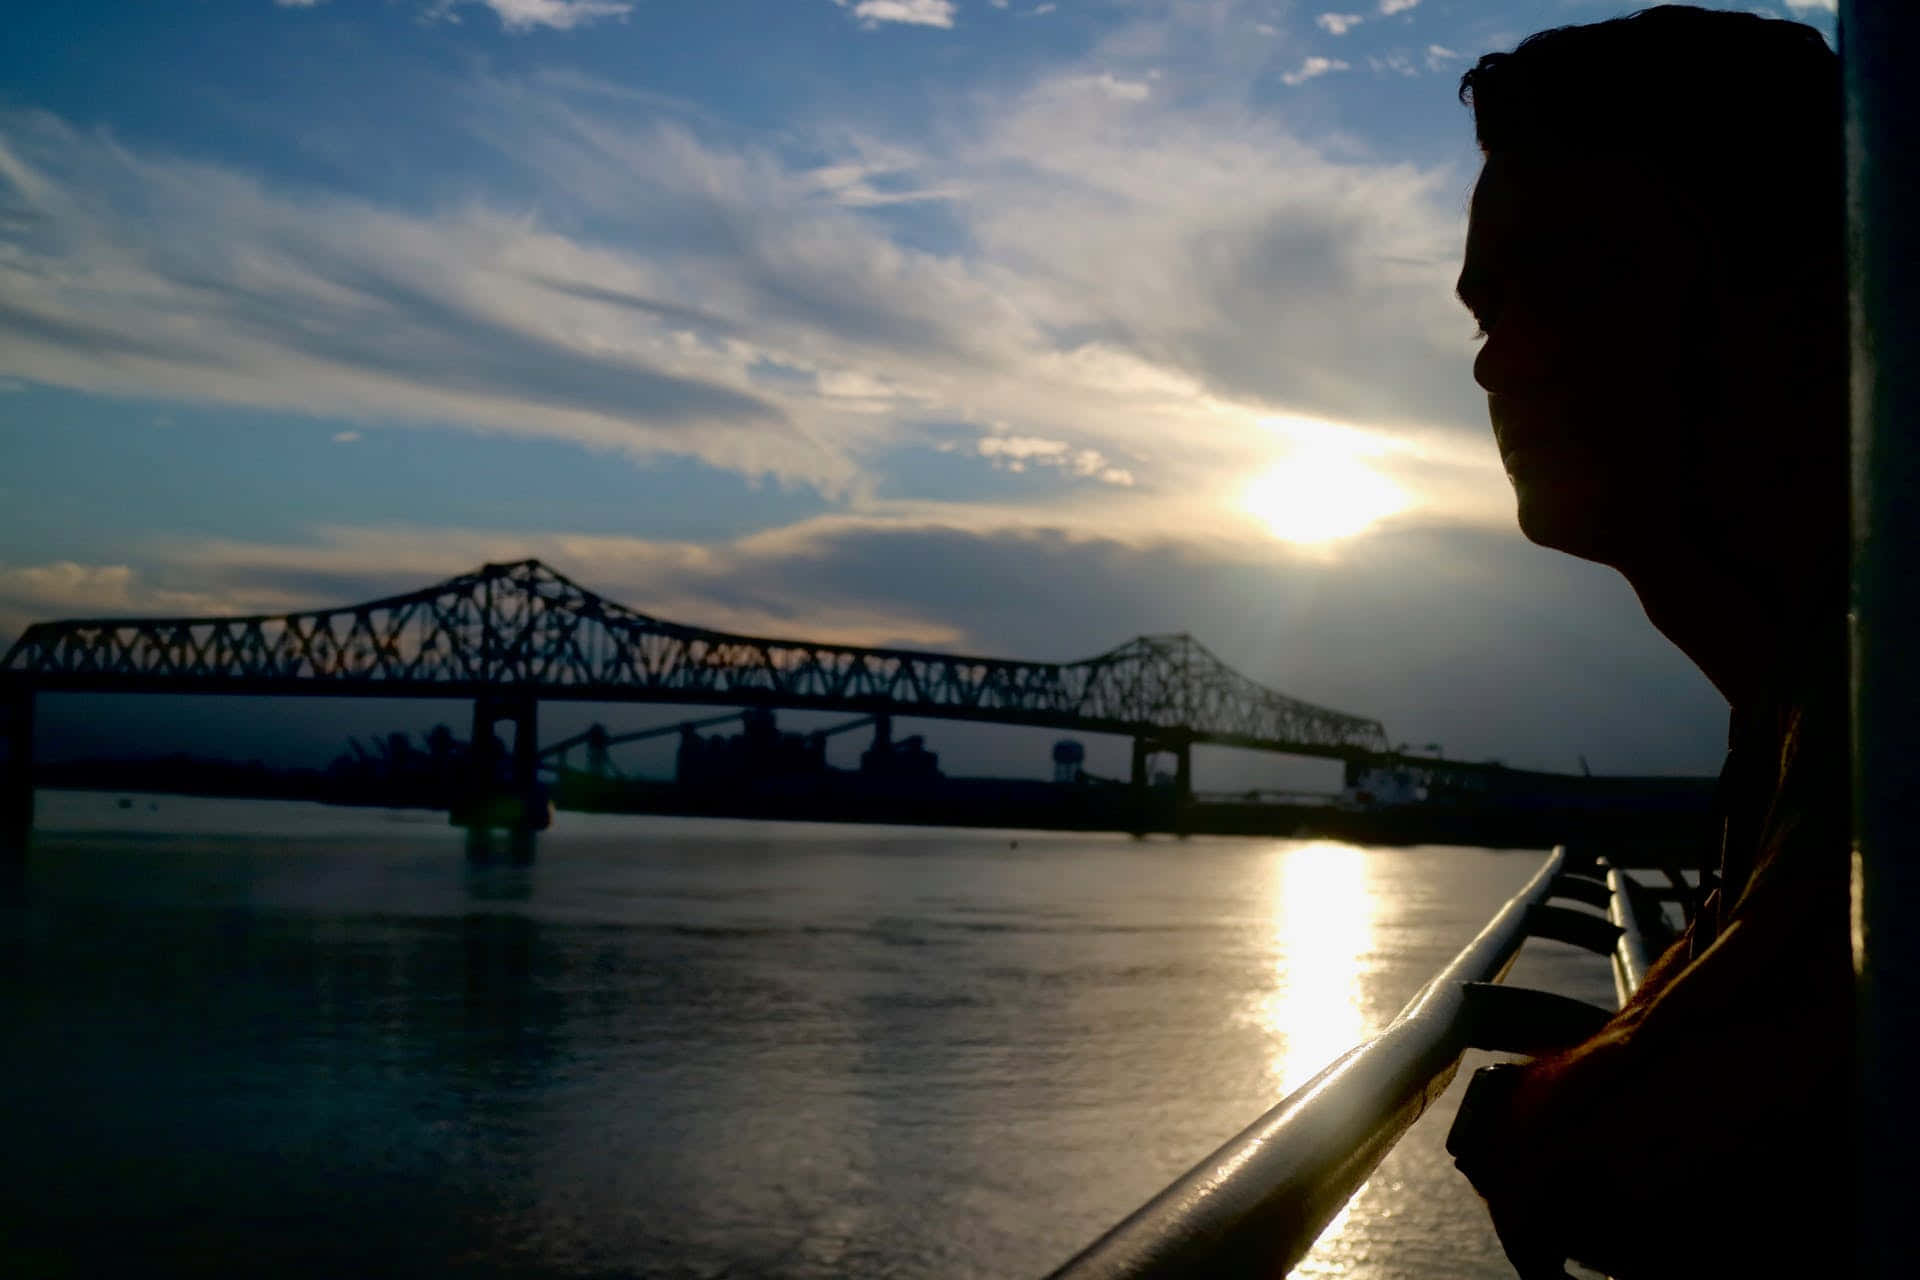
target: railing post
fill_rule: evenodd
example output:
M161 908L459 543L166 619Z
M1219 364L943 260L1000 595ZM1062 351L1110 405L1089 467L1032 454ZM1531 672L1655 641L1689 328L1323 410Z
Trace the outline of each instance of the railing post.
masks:
M1877 1278L1912 1274L1912 1207L1920 1193L1920 1172L1909 1145L1920 1128L1920 1095L1913 1078L1920 1061L1920 932L1913 928L1913 910L1920 905L1920 786L1920 508L1920 227L1920 81L1910 64L1920 49L1920 7L1911 0L1841 0L1840 26L1847 104L1854 546L1852 675L1854 759L1853 937L1861 1036L1858 1275Z

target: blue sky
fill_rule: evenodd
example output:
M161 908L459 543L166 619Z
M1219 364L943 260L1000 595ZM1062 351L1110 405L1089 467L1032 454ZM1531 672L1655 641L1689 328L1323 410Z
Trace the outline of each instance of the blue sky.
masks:
M295 609L424 584L486 560L538 555L585 583L659 616L749 631L1073 659L1150 630L1189 629L1243 671L1296 695L1384 719L1392 735L1472 758L1619 772L1716 769L1725 712L1710 688L1652 632L1618 579L1523 543L1469 373L1472 325L1450 296L1476 157L1452 87L1469 59L1541 27L1625 12L1595 0L1375 0L1336 7L1230 0L705 0L215 0L156 6L76 1L15 14L0 72L0 639L40 616ZM1831 4L1776 7L1832 33Z

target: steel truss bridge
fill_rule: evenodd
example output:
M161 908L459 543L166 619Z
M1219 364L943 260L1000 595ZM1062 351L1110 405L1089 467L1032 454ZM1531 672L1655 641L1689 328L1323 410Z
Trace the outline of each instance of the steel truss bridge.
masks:
M536 759L534 705L543 700L750 706L983 722L1133 737L1137 778L1147 751L1172 750L1180 757L1183 790L1190 782L1188 748L1197 742L1352 761L1388 753L1381 723L1286 697L1235 672L1189 635L1142 636L1098 656L1075 662L1034 662L903 649L833 645L732 634L653 618L589 591L536 560L493 564L417 591L351 606L275 616L55 621L31 625L0 661L0 691L8 708L0 731L19 743L30 728L35 692L137 692L474 698L476 734L504 718L517 723L516 753L529 777Z

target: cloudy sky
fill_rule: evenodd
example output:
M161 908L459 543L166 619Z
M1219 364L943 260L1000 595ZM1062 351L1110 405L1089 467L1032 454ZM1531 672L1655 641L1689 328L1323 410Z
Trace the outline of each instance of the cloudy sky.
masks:
M1440 742L1451 756L1605 772L1711 772L1719 766L1725 707L1649 626L1619 579L1523 542L1469 373L1473 325L1451 296L1476 158L1454 84L1469 59L1542 27L1624 13L1612 0L1375 0L1336 7L1257 0L228 0L150 6L74 0L14 14L0 69L0 641L43 616L279 610L352 601L528 554L641 610L693 623L794 636L1077 659L1148 631L1190 630L1234 666L1290 694L1384 720L1395 741ZM1831 3L1781 0L1775 10L1832 31Z

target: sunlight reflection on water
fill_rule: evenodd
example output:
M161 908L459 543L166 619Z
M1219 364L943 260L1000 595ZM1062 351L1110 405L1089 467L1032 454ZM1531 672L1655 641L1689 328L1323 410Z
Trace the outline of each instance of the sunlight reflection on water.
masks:
M1368 1024L1365 986L1379 905L1369 881L1367 856L1361 849L1329 840L1275 850L1272 907L1272 990L1260 999L1260 1019L1274 1042L1271 1070L1280 1095L1289 1094L1377 1028ZM1330 1222L1299 1271L1312 1275L1341 1276L1353 1273L1346 1231L1358 1194Z
M1368 1034L1364 987L1377 907L1368 882L1366 856L1359 848L1324 840L1275 851L1272 899L1271 990L1260 998L1260 1017L1274 1043L1271 1071L1282 1095L1295 1089Z

